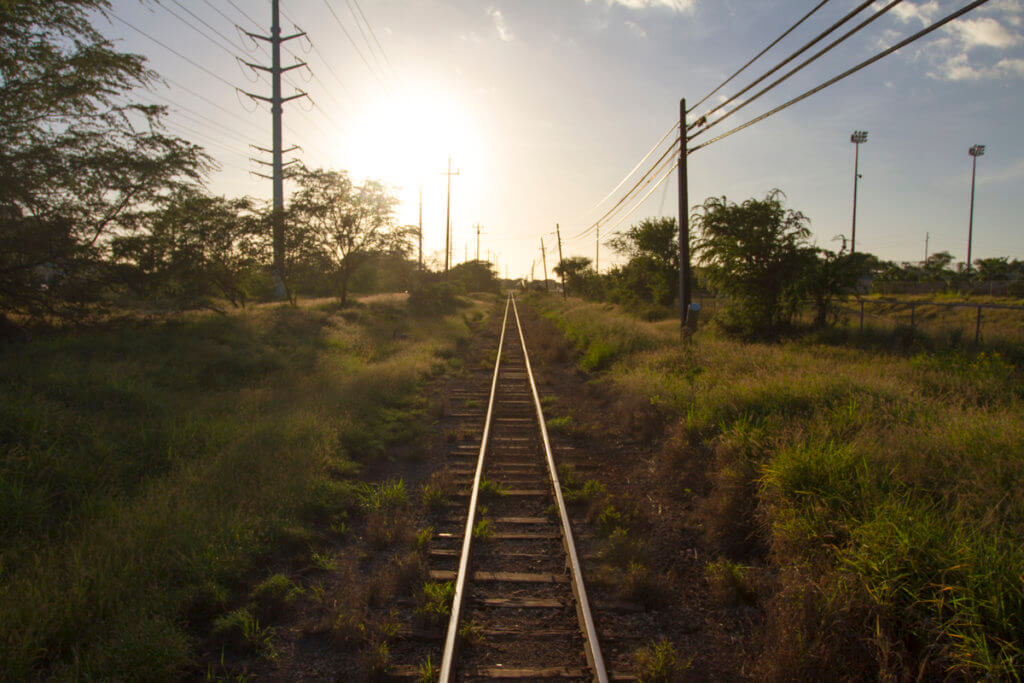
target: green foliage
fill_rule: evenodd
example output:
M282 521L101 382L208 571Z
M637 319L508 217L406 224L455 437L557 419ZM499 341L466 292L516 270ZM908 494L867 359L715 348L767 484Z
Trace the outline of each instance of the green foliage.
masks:
M262 626L250 608L244 607L232 611L216 619L213 625L214 636L227 646L239 652L246 652L257 653L268 659L274 659L278 656L273 644L275 628Z
M449 581L441 583L431 582L424 584L422 591L417 597L417 603L415 607L415 613L422 622L429 625L442 625L450 614L452 601L454 594L454 583Z
M361 507L367 511L381 511L390 512L409 506L409 499L404 480L400 479L390 479L385 482L377 484L363 484L359 491L359 499Z
M293 602L304 593L291 579L283 574L278 573L270 576L255 587L250 592L250 599L254 603L257 613L265 617L272 617L280 614L287 605Z
M4 3L0 12L0 150L0 272L0 315L12 311L31 314L52 313L74 315L86 304L95 305L117 278L109 258L107 238L118 229L121 220L136 209L158 201L172 189L198 180L210 161L197 147L165 133L159 125L166 108L135 104L128 99L131 89L145 87L156 79L140 56L120 53L91 26L90 19L111 9L107 0L32 0Z
M872 272L877 265L877 258L870 254L860 253L837 253L826 250L819 250L818 257L809 262L803 275L800 294L810 298L815 310L814 324L819 327L835 324L839 312L834 300L842 295L856 291L857 282Z
M288 272L319 272L325 276L342 305L347 302L350 280L355 272L379 254L405 255L411 247L409 230L394 226L393 215L397 200L387 187L376 181L367 181L361 186L354 186L345 171L303 168L294 175L298 188L292 197L289 217Z
M574 432L575 428L575 423L573 417L570 415L556 418L551 418L547 420L547 427L550 432L566 434L570 434Z
M708 198L696 211L692 220L700 235L694 246L708 282L729 299L724 322L726 327L744 335L772 334L790 323L799 306L800 282L807 270L815 262L815 253L808 241L810 234L806 218L801 212L783 208L781 190L772 190L763 200L749 199L739 205L729 202L725 196Z
M658 641L644 646L636 651L633 657L637 672L637 678L642 683L674 683L691 667L692 659L684 661L678 656L672 643L666 638L662 638Z
M493 534L493 526L490 520L484 517L480 517L473 526L472 537L476 540L483 542L488 542Z
M622 304L651 303L669 306L677 297L679 276L678 222L673 218L647 218L623 232L617 233L607 242L615 251L630 258L626 265L613 269L609 275L612 284L610 289L612 299Z
M421 663L418 669L418 674L416 679L417 683L434 683L438 680L440 672L440 667L433 663L430 655L428 655L425 661Z

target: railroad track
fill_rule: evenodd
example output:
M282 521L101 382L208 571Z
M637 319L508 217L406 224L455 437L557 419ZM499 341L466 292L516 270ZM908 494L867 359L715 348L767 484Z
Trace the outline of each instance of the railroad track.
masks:
M453 450L448 468L457 485L462 514L456 514L436 533L431 552L432 563L448 562L448 568L430 570L433 581L453 581L455 589L440 668L440 680L517 679L608 680L569 519L564 502L514 298L508 296L479 447L465 446Z

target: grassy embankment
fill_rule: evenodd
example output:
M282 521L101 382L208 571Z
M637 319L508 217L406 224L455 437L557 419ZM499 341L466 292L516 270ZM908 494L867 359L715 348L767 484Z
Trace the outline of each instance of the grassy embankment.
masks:
M692 344L679 343L677 322L646 323L613 306L537 296L535 306L555 320L582 351L580 363L588 369L602 370L617 392L647 401L668 418L669 466L676 472L706 472L705 522L725 556L709 565L709 578L726 570L743 590L755 590L766 619L765 645L759 665L762 676L783 679L837 676L841 679L908 678L1020 678L1024 665L1024 388L1021 370L996 353L892 354L806 343L752 344L722 339L709 330L700 332Z
M455 344L469 334L465 315L409 318L403 302L377 297L365 305L339 312L331 306L270 306L231 315L190 314L162 322L49 336L25 345L0 348L0 678L11 680L31 677L175 679L194 657L189 631L226 612L233 592L282 552L313 553L323 528L341 526L357 504L355 477L363 465L381 457L387 443L416 437L412 414L426 408L417 391L423 380L446 369Z

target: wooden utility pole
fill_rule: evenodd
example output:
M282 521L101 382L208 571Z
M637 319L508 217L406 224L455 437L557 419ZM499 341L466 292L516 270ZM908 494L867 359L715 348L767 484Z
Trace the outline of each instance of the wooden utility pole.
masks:
M480 223L475 225L476 233L476 261L479 261L479 253L480 239L481 227Z
M686 110L684 97L680 101L679 123L680 127L680 155L678 168L679 234L679 257L680 269L679 274L680 318L681 328L685 325L691 302L691 273L689 239L688 206L687 147Z
M543 237L541 237L541 245L543 265L544 282L546 291L549 291L548 280L548 271L546 265L546 252L543 240Z
M599 273L599 262L600 240L600 229L598 225L596 229L595 250L595 273Z
M559 261L561 268L562 289L563 299L565 299L567 294L566 294L565 271L562 253L562 244L560 234L560 229L559 224L556 223L556 233L558 241Z
M271 105L272 121L272 149L253 146L272 155L272 163L254 159L257 163L272 167L272 175L255 174L272 180L273 198L272 229L273 263L271 268L276 299L283 300L287 294L285 279L285 255L283 189L283 172L285 167L294 164L296 159L283 164L283 155L298 148L293 146L286 150L282 148L282 116L284 103L308 95L301 91L291 97L281 97L281 77L283 73L306 66L305 61L286 67L281 66L281 43L306 35L304 31L282 38L279 17L279 0L271 0L271 36L264 36L245 31L249 37L271 43L271 67L244 62L250 69L271 73L272 97L267 97L245 92L251 99L267 102Z
M451 234L450 211L450 199L451 177L461 173L457 170L452 173L451 166L451 158L449 154L447 172L440 173L447 176L446 222L445 253L444 271L448 272L451 262Z

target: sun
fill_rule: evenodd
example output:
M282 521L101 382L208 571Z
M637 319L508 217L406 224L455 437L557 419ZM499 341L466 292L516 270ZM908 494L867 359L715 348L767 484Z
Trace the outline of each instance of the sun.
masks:
M432 182L445 168L449 155L458 163L465 163L469 156L475 156L479 146L476 136L476 127L464 107L460 106L456 99L437 89L416 88L406 89L367 103L362 107L342 145L343 152L338 165L349 170L354 179L373 178L404 188L415 187L426 182Z

